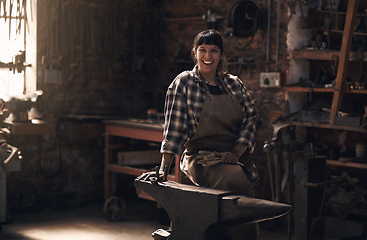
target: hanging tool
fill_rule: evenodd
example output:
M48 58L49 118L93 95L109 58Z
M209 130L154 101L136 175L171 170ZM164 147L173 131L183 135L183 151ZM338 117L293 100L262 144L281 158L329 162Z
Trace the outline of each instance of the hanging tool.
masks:
M11 20L13 19L11 19L13 8L13 4L14 0L9 0L9 5L10 3L9 8L9 41L11 38Z
M6 23L7 17L6 4L6 0L2 0L3 11L4 13L3 17L5 20Z

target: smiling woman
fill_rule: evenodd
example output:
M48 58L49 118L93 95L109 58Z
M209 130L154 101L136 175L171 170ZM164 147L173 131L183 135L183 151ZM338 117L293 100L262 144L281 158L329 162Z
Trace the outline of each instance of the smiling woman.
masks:
M242 81L236 76L226 73L226 65L222 37L217 31L211 29L200 32L195 38L193 43L192 54L196 64L192 70L180 73L172 82L168 88L166 95L164 114L165 114L164 135L161 147L163 155L159 173L148 173L147 177L153 176L165 179L168 174L174 156L183 152L181 156L180 169L195 185L236 192L238 194L253 197L252 181L257 178L250 174L254 170L254 165L250 157L254 147L257 112L251 97ZM229 239L235 240L246 239L256 239L258 232L257 224L244 225L227 227L222 231L209 234L222 236L214 239Z

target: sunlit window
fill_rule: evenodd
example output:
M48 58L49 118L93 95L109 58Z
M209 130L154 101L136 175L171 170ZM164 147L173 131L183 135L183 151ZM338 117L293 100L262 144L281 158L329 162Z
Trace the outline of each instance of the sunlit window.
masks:
M10 6L16 2L14 1L1 1L0 14L0 86L0 98L6 98L10 96L14 96L22 94L24 89L24 71L18 72L17 69L13 70L12 65L15 55L19 54L19 51L23 51L25 49L24 28L24 20L18 20L23 18L22 13L17 10L17 9L22 9L22 6L19 8L16 6ZM10 9L13 11L10 14Z

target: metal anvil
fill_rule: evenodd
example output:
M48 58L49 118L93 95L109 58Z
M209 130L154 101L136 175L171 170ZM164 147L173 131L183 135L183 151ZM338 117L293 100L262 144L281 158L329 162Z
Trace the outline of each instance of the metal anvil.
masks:
M152 196L165 210L169 216L172 224L169 240L188 240L202 240L206 239L208 231L225 226L229 226L244 223L253 223L280 217L288 213L292 208L290 205L233 194L233 192L194 186L171 181L166 181L162 182L156 181L146 181L138 178L134 182L135 187Z

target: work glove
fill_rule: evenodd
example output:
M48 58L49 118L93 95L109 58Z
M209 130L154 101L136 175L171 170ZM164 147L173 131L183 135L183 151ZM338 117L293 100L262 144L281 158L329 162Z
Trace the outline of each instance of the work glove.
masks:
M222 157L221 159L222 163L229 164L238 164L239 162L239 157L238 157L234 154L231 152L224 152L223 154L222 152Z
M157 167L155 171L149 171L144 173L138 177L137 178L138 180L145 181L158 182L162 182L167 180L167 177L164 171L158 170L159 168Z
M199 151L197 156L195 158L198 164L205 166L212 166L221 163L221 159L222 157L221 153L214 151Z
M237 164L239 160L240 159L231 152L219 152L213 151L215 152L209 151L200 151L197 153L199 153L196 158L198 164L200 164L204 166L213 166L217 164L223 163L228 164Z

